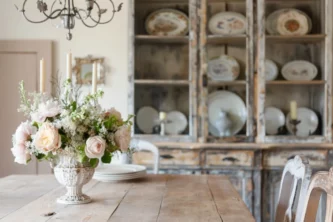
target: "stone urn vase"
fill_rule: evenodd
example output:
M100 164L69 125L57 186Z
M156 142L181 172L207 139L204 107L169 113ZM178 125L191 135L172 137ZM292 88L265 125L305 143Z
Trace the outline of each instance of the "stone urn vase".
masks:
M71 205L76 204L85 204L91 202L91 198L88 196L82 193L82 187L86 184L92 179L95 169L90 167L89 163L85 164L78 162L74 155L60 155L51 165L54 170L54 174L58 182L66 187L67 193L63 196L58 198L57 201L58 203Z

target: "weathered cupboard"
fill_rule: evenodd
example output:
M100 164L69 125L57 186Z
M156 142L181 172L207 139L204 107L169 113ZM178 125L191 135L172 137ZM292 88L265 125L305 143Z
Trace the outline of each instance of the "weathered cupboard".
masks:
M304 155L308 158L314 170L327 169L332 165L332 98L331 94L332 76L332 2L328 0L147 0L130 0L131 14L129 29L131 40L129 55L129 113L135 114L142 106L151 106L160 111L168 111L178 110L185 114L188 120L188 128L180 135L172 135L145 134L134 124L133 129L134 137L154 142L160 148L161 166L161 173L192 174L222 174L229 175L231 180L257 221L273 221L275 211L281 173L287 160L296 155ZM221 89L233 92L240 96L246 105L247 119L244 128L235 135L227 137L214 137L209 133L208 112L208 94ZM274 136L266 135L264 111L266 107L274 106L282 110L286 115L289 111L290 100L296 100L299 106L307 107L315 111L319 118L319 129L307 137L299 137L289 134L285 130ZM302 36L288 36L270 35L266 33L265 26L267 16L274 11L283 8L295 8L306 12L312 20L313 28L309 34ZM188 14L190 26L188 35L177 37L151 36L145 32L145 20L151 12L165 7L179 10ZM265 82L265 59L274 60L280 69L286 63L292 60L306 60L315 64L320 72L313 81L286 81L280 74L276 80ZM246 16L247 28L245 34L233 36L212 35L207 28L207 24L212 15L222 11L233 11L241 13ZM214 81L207 76L208 60L224 54L234 56L240 64L241 71L237 80L228 82ZM133 162L149 166L152 165L152 155L147 152L134 153Z

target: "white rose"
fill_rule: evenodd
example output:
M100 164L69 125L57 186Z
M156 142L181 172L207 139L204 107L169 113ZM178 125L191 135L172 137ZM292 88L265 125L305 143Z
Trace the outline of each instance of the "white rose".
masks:
M22 143L18 143L11 149L12 153L15 158L14 162L21 164L27 164L28 160L32 159L31 158L31 156L26 148L26 146Z
M33 143L37 150L41 151L42 153L46 153L55 151L59 148L61 147L61 137L59 134L58 129L48 122L44 122L42 126L38 131L34 138Z
M116 131L114 139L116 144L119 148L121 150L124 152L126 152L128 149L130 144L131 136L131 131L129 126L124 125L124 126L121 127Z
M16 143L25 143L31 135L35 133L36 129L35 127L31 126L32 125L28 122L24 122L20 124L15 133L15 139Z
M105 141L102 137L98 136L94 136L89 138L86 143L85 152L87 156L87 157L92 158L101 158L104 154L106 146L106 142Z

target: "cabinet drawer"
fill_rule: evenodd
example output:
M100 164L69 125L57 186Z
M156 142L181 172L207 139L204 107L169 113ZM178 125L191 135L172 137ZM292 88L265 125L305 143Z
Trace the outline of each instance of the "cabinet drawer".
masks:
M200 164L200 157L199 152L197 149L196 151L190 150L166 150L160 149L160 166L199 166ZM133 163L143 165L153 165L153 154L149 152L138 152L133 154Z
M302 155L306 157L309 161L310 165L316 167L326 167L327 165L327 161L328 151L326 150L295 150L291 151L269 151L266 153L264 153L263 164L264 166L271 167L284 167L284 166L288 160L292 158L296 155Z
M246 151L242 150L230 151L212 151L212 150L206 152L206 166L253 166L254 155L254 151Z

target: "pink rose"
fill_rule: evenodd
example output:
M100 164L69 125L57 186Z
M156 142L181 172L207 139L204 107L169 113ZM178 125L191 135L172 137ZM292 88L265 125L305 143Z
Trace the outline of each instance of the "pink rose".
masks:
M126 152L128 149L130 144L131 136L131 131L129 126L124 125L117 130L115 134L115 142L116 144L119 148L121 150L124 152Z
M87 156L87 157L92 158L101 158L104 154L106 146L106 142L105 141L102 137L98 136L94 136L89 138L86 143L85 152Z
M117 120L122 122L122 118L121 113L114 108L112 108L108 110L105 114L107 117L110 116L115 116Z
M26 148L26 146L22 143L18 143L11 149L12 153L15 158L14 162L21 164L27 164L28 160L32 159L31 158L31 156Z
M15 133L15 142L18 143L25 143L31 136L31 135L35 133L36 129L35 127L31 126L32 125L28 122L25 122L20 124Z
M37 149L43 153L46 153L55 151L61 147L61 137L59 134L58 129L48 122L45 122L39 130L35 136L34 141L33 139L33 144L36 148Z
M58 102L53 100L49 100L44 103L41 103L38 108L38 110L34 113L31 114L31 117L34 122L36 122L40 123L45 121L47 117L54 117L61 113L61 108Z

